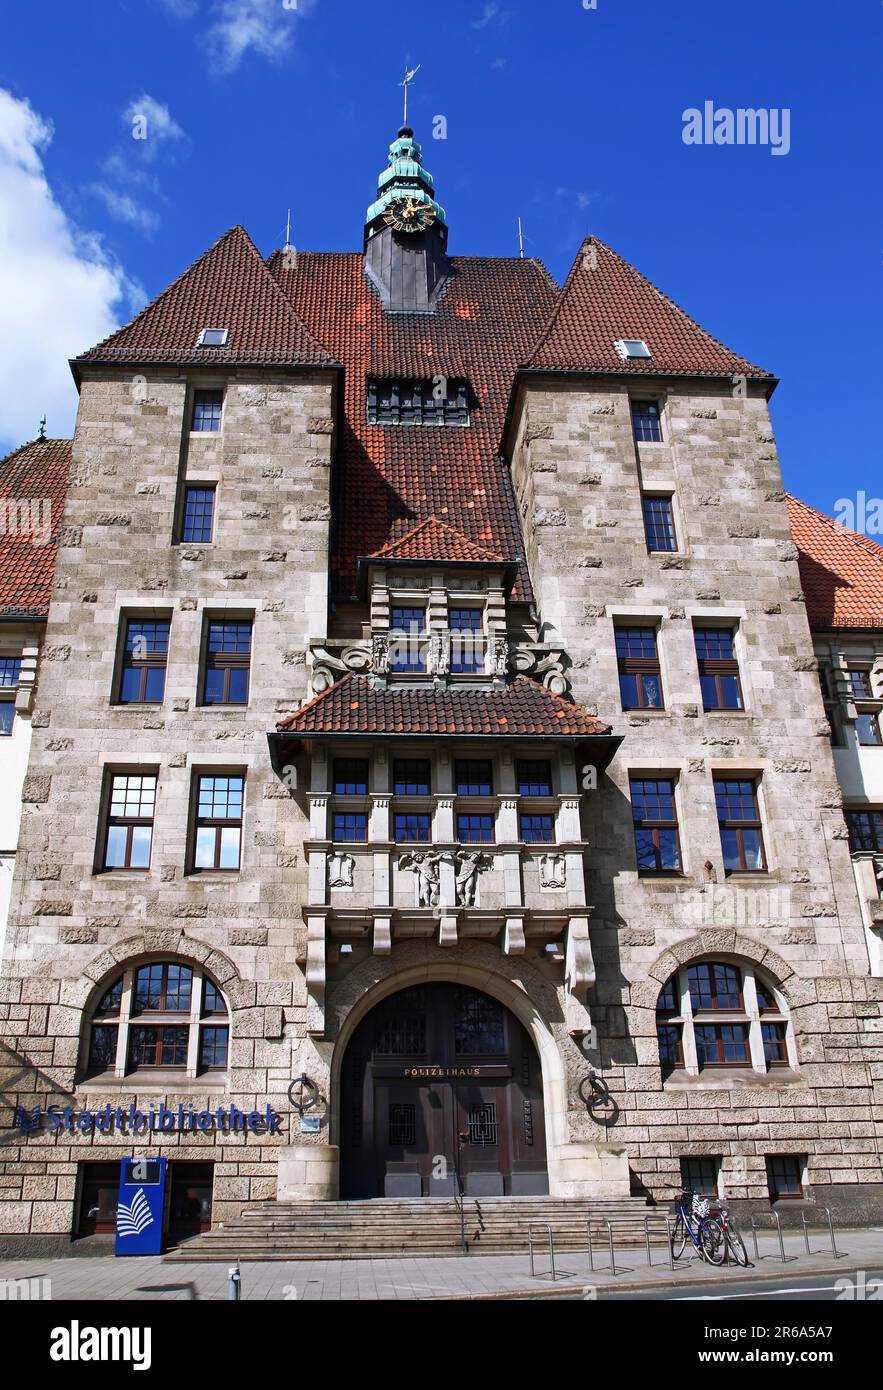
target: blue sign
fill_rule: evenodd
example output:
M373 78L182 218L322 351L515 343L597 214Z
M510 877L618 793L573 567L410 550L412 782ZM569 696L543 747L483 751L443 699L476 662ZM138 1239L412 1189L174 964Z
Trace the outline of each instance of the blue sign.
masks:
M115 1254L119 1256L160 1254L162 1246L166 1161L164 1157L148 1158L133 1157L121 1160L119 1198L116 1221L116 1235Z

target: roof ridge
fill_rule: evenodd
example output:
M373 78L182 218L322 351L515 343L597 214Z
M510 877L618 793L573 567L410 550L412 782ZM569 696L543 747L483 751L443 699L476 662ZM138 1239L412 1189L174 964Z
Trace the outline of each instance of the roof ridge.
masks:
M0 458L0 468L25 450L36 445L55 445L72 444L72 438L63 437L46 437L29 440L17 446Z

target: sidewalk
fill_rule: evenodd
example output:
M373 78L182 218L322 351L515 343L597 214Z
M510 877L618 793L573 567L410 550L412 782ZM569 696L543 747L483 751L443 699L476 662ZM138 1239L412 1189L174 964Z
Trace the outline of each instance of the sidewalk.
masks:
M592 1297L591 1290L709 1285L740 1280L779 1279L831 1273L838 1277L857 1271L883 1269L883 1229L835 1232L839 1259L832 1258L828 1235L817 1230L810 1234L811 1255L807 1256L801 1232L785 1234L786 1264L781 1261L778 1240L759 1236L759 1259L755 1264L750 1232L745 1241L752 1264L746 1271L731 1263L719 1269L683 1256L672 1273L664 1246L655 1246L649 1267L645 1247L616 1250L617 1276L611 1276L608 1251L596 1251L594 1274L586 1253L562 1252L556 1256L557 1278L553 1285L548 1273L548 1252L536 1254L537 1278L531 1278L528 1255L334 1261L244 1262L240 1265L244 1300L426 1300L460 1298L546 1297L570 1291ZM144 1300L181 1301L226 1299L228 1265L199 1262L166 1264L159 1258L95 1258L0 1261L0 1280L50 1279L52 1300L99 1301Z

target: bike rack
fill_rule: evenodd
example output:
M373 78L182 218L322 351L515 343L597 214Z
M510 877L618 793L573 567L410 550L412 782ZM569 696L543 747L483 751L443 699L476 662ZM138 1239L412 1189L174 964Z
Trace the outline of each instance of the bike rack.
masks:
M768 1216L775 1224L779 1242L781 1262L785 1263L797 1258L796 1256L785 1256L784 1239L780 1218L778 1212L769 1212ZM763 1258L759 1254L758 1248L756 1218L752 1215L750 1219L755 1256L755 1261L759 1262Z
M837 1251L834 1233L832 1216L830 1208L824 1207L819 1207L818 1210L824 1213L826 1219L831 1245L831 1253L835 1259L841 1258L841 1254ZM809 1231L807 1226L805 1210L801 1214L803 1231L807 1255L811 1254L809 1239Z
M672 1222L670 1216L647 1216L644 1220L648 1266L652 1267L652 1261L650 1227L650 1222L665 1223L669 1264L671 1270L675 1271L676 1267L672 1247Z
M610 1262L610 1272L615 1278L619 1272L633 1272L627 1268L617 1272L615 1256L614 1236L612 1223L607 1219L597 1223L605 1226L607 1230L607 1237ZM592 1219L588 1219L586 1224L587 1232L587 1248L590 1270L595 1273L594 1250L592 1236Z
M533 1244L533 1231L535 1227L547 1230L549 1251L551 1280L555 1283L556 1277L553 1234L551 1225L543 1225L539 1223L528 1223L528 1233L530 1268L530 1274L531 1278L546 1277L546 1271L537 1276L535 1272L535 1260Z

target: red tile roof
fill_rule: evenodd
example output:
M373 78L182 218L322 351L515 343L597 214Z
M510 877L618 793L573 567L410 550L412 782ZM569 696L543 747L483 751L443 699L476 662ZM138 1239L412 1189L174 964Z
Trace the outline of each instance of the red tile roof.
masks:
M369 677L349 672L331 687L277 725L278 731L305 734L397 734L591 737L610 733L610 727L524 675L509 679L502 688L466 689L453 686L440 690L403 685L376 688Z
M540 262L529 259L454 257L452 278L442 291L436 314L384 314L379 297L365 279L361 253L298 252L295 268L287 267L282 253L272 255L269 265L306 327L345 368L344 410L332 576L338 594L353 594L356 559L406 535L420 521L435 516L479 546L521 563L513 597L524 600L531 596L518 511L509 469L499 455L499 442L515 366L525 359L544 326L557 296L556 286ZM366 424L366 382L370 375L428 378L438 375L469 378L475 397L469 427L390 427Z
M789 494L787 501L792 534L799 553L798 559L801 579L811 626L816 629L855 628L883 628L883 546L846 528Z
M57 537L64 509L71 459L71 440L43 439L27 443L0 461L0 617L45 618L49 607L57 550ZM47 521L49 534L48 543L42 543Z
M245 230L237 225L223 236L134 319L110 337L75 360L79 363L93 362L195 364L268 363L326 365L332 360L299 320ZM198 341L202 328L217 327L229 329L228 345L223 348L199 348Z
M547 326L523 363L538 370L589 371L652 375L728 376L738 375L775 381L770 374L724 347L625 260L596 237L585 240L568 275ZM649 359L620 359L613 342L624 339L644 339L653 356Z
M390 542L365 558L373 560L433 560L451 563L502 564L504 559L498 554L475 544L462 534L434 517L429 517L396 540Z

